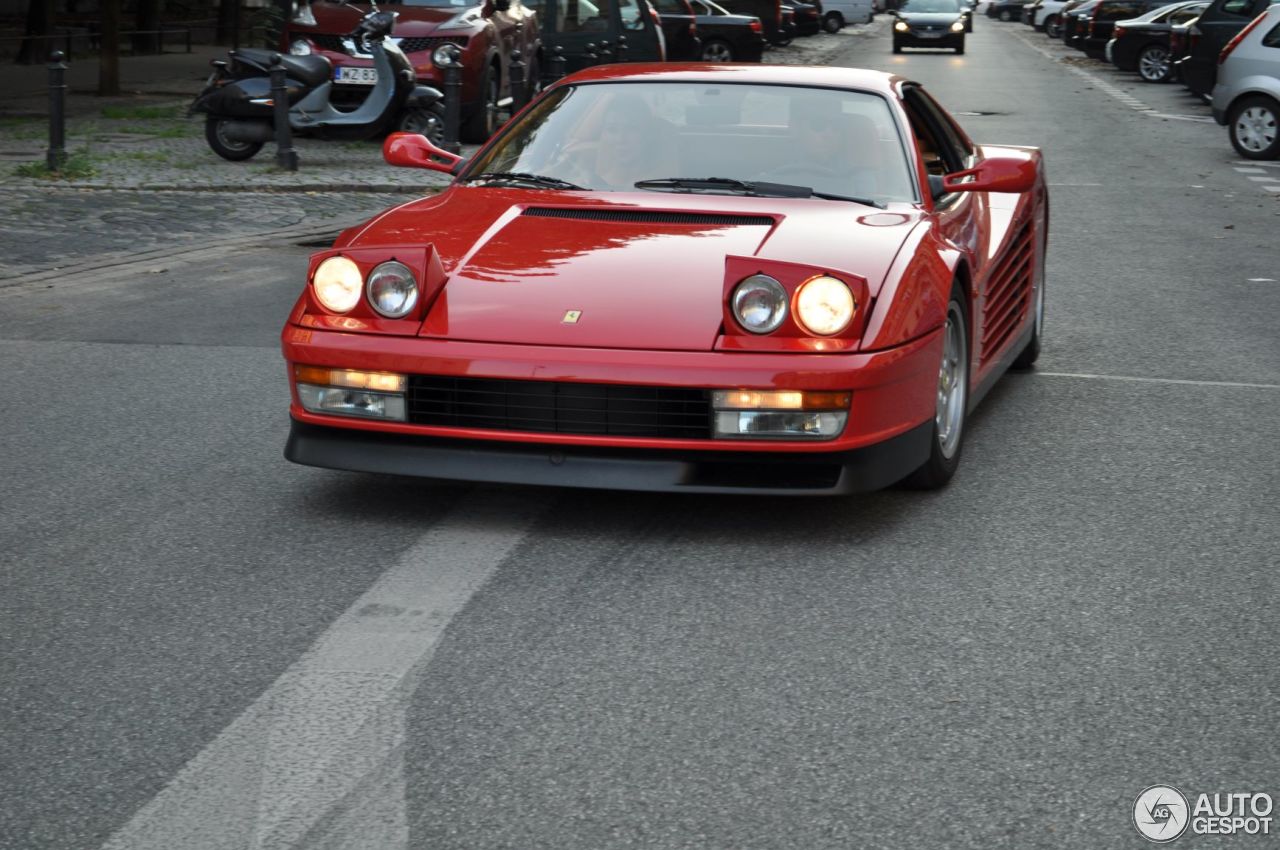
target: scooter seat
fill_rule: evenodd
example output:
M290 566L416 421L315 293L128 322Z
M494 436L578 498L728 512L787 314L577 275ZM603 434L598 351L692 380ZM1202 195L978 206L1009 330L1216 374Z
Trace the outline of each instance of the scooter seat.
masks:
M332 65L326 57L318 55L306 55L302 56L280 53L281 61L289 77L308 87L317 87L332 77ZM269 69L272 55L277 51L254 48L243 48L236 52L240 57L256 65Z

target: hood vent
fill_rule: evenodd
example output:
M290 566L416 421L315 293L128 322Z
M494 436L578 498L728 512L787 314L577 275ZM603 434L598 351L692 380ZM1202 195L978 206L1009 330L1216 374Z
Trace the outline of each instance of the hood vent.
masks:
M739 215L594 208L546 208L530 207L521 214L527 216L592 221L606 221L613 222L734 226L738 225L759 226L772 226L776 221L768 216Z

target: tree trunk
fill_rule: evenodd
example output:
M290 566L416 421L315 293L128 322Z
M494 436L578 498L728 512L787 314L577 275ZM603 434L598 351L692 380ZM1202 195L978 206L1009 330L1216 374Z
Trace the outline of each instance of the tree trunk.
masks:
M133 55L146 55L158 53L161 45L159 36L151 33L160 29L163 6L163 0L137 0L137 9L134 29L142 34L133 35Z
M99 81L98 94L106 96L120 94L119 59L119 37L121 10L121 0L102 0L101 7L102 25L99 70Z
M240 0L219 0L216 42L220 45L229 45L238 44L238 32L240 21Z
M39 37L52 35L54 20L54 0L29 0L26 19L25 35L29 36L22 43L16 59L16 64L37 64L47 62L49 54L53 49L61 49L61 45L54 45L51 39Z

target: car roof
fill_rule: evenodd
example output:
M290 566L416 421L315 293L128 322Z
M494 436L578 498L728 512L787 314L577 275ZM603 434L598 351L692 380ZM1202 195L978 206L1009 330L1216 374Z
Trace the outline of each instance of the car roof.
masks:
M678 66L655 63L625 63L588 68L564 78L565 83L584 83L612 81L676 82L766 84L851 89L895 96L899 84L907 82L903 77L885 72L863 69L805 66L781 66L754 64L682 63Z

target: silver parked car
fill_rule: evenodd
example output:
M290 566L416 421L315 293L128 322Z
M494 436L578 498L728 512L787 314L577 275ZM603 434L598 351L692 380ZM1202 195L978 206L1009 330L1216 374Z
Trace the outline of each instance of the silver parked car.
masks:
M1231 143L1242 156L1252 159L1275 159L1280 157L1280 2L1263 12L1223 48L1212 98L1213 114L1218 123L1227 126Z

